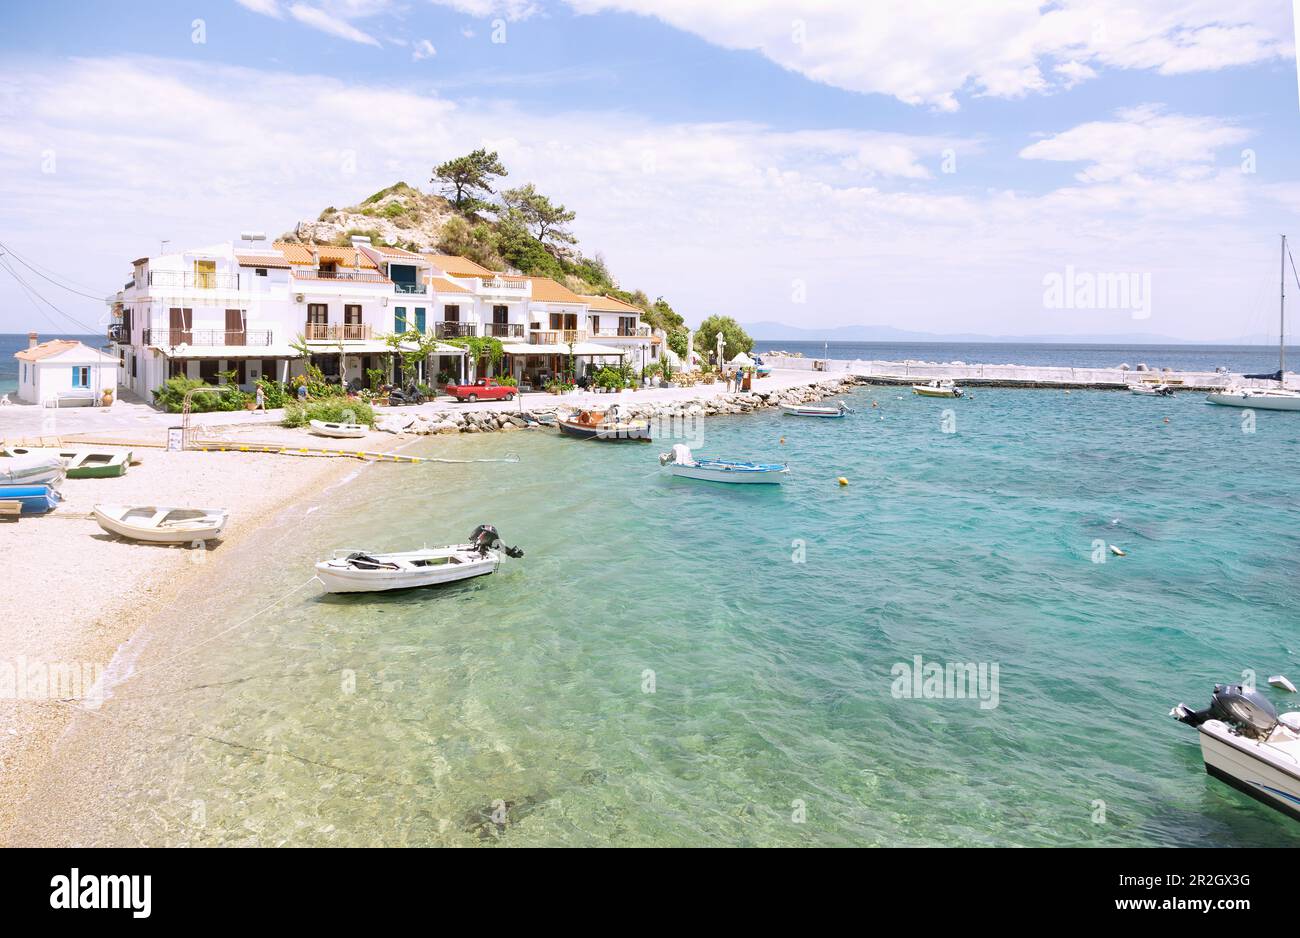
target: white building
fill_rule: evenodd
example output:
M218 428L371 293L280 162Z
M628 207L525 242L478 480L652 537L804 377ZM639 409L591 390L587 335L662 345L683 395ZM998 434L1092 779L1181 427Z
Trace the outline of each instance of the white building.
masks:
M16 353L19 383L17 395L20 400L36 404L64 406L71 404L91 405L101 403L105 390L117 393L118 359L73 340L51 340L39 344L37 333L29 333L29 347Z

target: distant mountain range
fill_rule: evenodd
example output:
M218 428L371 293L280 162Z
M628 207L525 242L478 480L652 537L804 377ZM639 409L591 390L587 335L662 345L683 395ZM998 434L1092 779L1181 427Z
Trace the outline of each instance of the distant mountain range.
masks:
M740 323L750 336L760 341L841 342L925 342L948 343L956 342L1009 344L1014 343L1040 344L1046 343L1117 345L1123 346L1144 345L1276 345L1277 337L1262 334L1222 341L1190 340L1152 333L1098 334L991 335L970 333L940 334L904 330L882 325L857 325L828 328L803 328L772 321Z

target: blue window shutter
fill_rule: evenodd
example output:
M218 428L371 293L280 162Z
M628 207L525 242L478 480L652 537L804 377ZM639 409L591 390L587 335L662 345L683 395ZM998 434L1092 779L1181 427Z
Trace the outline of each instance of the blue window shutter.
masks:
M415 326L416 330L423 334L425 330L425 315L426 311L425 308L415 308Z
M403 307L395 307L395 332L400 334L406 331L406 309Z

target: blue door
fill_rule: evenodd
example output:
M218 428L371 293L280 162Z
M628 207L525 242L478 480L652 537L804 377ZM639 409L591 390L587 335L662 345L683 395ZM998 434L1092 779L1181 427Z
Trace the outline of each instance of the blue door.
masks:
M415 308L415 329L423 335L425 331L426 312L425 308Z

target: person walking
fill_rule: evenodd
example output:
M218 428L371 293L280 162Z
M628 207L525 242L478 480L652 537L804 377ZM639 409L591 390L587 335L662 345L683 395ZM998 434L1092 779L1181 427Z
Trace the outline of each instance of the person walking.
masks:
M265 392L262 385L259 382L255 387L255 410L259 410L265 413L267 410Z

